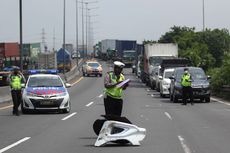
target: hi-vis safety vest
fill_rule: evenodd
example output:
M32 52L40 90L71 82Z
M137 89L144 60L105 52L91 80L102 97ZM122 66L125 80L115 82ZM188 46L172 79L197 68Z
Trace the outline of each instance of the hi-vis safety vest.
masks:
M111 87L113 88L105 88L105 93L109 96L116 99L122 99L122 93L123 89L121 88L115 87ZM109 75L111 82L112 83L114 84L121 81L125 81L123 80L125 79L123 74L120 74L120 77L118 81L117 82L117 78L116 75L112 72L110 72Z
M191 80L190 82L191 78L190 74L183 74L182 78L181 79L181 85L185 87L190 87L191 85Z
M10 77L10 85L13 91L14 90L21 90L21 87L22 77L17 75L13 75L11 76Z

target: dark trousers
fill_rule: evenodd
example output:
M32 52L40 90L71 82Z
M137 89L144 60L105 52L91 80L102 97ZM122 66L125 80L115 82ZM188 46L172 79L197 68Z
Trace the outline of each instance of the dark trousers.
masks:
M11 92L13 103L13 113L18 113L18 108L21 103L22 99L22 97L21 90L12 90Z
M183 104L187 104L187 99L189 98L192 105L193 103L193 94L192 87L182 87L182 96Z
M121 116L123 104L123 100L121 99L116 99L109 96L108 95L105 99L104 97L105 114L108 115L112 115Z

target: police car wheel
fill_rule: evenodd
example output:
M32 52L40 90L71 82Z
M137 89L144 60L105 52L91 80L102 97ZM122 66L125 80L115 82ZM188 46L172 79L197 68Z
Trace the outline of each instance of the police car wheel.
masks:
M64 109L63 108L62 113L66 113L65 114L70 112L71 109L69 108L71 107Z
M21 106L21 110L23 114L27 114L31 112L29 110L24 108L22 104Z

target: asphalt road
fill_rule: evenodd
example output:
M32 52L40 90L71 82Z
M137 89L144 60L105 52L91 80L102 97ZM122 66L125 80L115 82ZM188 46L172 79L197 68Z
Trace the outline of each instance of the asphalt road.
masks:
M102 93L103 89L103 78L97 77L84 77L77 81L74 86L69 89L71 100L72 108L69 114L46 113L22 115L18 117L11 115L11 108L0 109L0 153L71 153L131 153L230 153L230 106L220 103L212 101L209 103L201 103L197 102L194 106L189 105L183 106L179 103L171 103L168 98L160 98L159 93L151 90L143 84L133 75L129 69L125 69L124 73L126 77L132 80L129 87L124 94L124 99L123 116L125 116L136 125L147 129L147 133L146 137L139 147L129 146L109 145L105 147L93 147L96 140L96 136L93 131L92 126L94 121L99 118L101 114L104 114L104 110ZM104 64L105 72L109 68Z

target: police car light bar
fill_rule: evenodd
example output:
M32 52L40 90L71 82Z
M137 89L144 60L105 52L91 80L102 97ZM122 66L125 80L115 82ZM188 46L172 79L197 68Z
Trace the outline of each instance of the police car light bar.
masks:
M28 70L28 74L32 75L35 74L57 74L60 72L56 69L31 69L33 70Z

